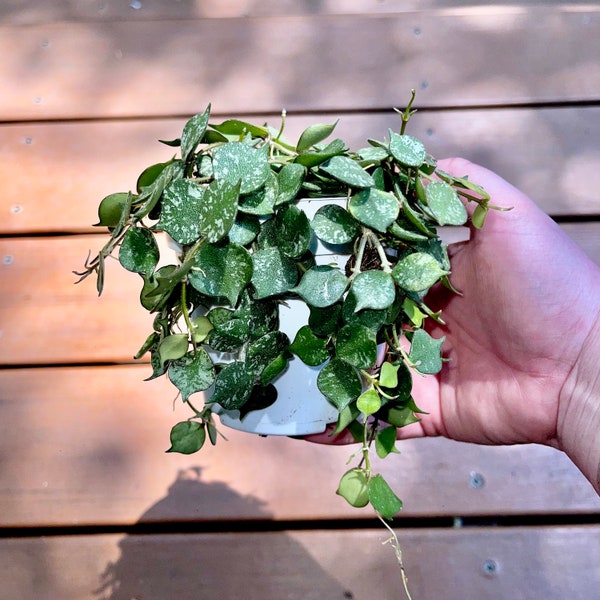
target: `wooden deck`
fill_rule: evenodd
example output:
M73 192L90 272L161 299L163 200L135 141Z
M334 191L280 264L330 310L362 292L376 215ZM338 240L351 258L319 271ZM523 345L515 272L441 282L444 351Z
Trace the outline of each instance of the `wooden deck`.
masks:
M105 293L99 301L91 281L75 287L72 272L103 239L93 228L98 201L109 192L132 189L140 170L173 154L155 140L177 137L185 120L210 102L217 117L246 116L276 123L283 107L288 111L288 134L291 139L309 123L341 117L338 133L356 147L399 126L391 107L403 105L415 87L419 110L409 127L437 157L459 154L490 167L528 193L600 264L600 13L598 2L515 2L508 6L446 0L204 1L10 0L0 3L0 505L0 599L5 600L157 600L211 598L255 600L361 600L403 598L400 576L385 532L368 511L354 511L333 492L351 449L322 447L287 438L258 439L231 431L230 442L188 457L165 453L170 427L184 411L167 381L144 382L149 366L133 363L132 356L148 332L150 321L135 304L138 277L110 267ZM430 438L400 443L401 454L380 467L405 501L405 510L394 523L401 542L414 600L505 599L594 600L600 588L600 499L565 455L541 446L489 448Z

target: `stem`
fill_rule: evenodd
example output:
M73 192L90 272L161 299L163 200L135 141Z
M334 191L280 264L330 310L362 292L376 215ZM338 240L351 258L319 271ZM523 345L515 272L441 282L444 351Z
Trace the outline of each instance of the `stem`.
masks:
M187 305L187 285L186 280L181 282L181 297L180 295L181 308L188 331L191 339L192 345L195 351L197 350L197 346L194 337L193 326L190 317L189 311Z
M388 260L383 247L377 236L373 232L369 230L368 235L369 240L374 247L377 251L382 264L382 270L387 273L392 273L392 268L391 264Z
M352 269L352 278L361 272L361 265L363 260L365 248L370 231L363 227L363 234L361 238L360 243L356 255L356 260L355 264Z

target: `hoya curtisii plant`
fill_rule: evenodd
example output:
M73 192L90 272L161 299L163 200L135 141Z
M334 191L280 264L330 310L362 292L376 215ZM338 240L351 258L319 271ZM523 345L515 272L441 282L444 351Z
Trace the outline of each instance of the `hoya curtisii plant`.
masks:
M369 140L369 146L352 152L340 138L330 140L336 124L308 126L294 145L283 138L285 113L278 130L233 119L216 124L210 122L210 107L186 122L180 138L163 143L180 149L170 161L150 166L140 174L135 192L110 194L99 203L99 226L109 228L109 240L94 258L87 260L79 280L95 273L98 292L102 294L106 259L116 255L122 267L141 276L140 304L155 316L153 329L135 358L150 354L153 379L166 374L190 409L190 418L172 427L170 451L188 454L200 450L207 439L214 445L219 437L213 411L216 406L246 414L270 406L277 398L274 382L285 373L289 360L300 360L311 366L320 366L318 389L339 412L335 432L349 429L362 446L354 456L358 463L342 476L337 492L356 508L370 504L383 518L391 518L403 505L381 475L373 472L372 451L382 458L395 451L396 430L418 420L419 409L411 395L413 374L436 374L442 367L442 339L433 339L424 328L428 319L444 322L424 301L428 290L438 282L449 287L450 259L436 227L465 224L469 217L462 200L476 202L471 221L480 228L490 207L487 192L465 179L441 171L420 141L404 132L412 113L412 101L400 115L400 128L383 141ZM292 340L279 329L278 306L293 298L306 303L310 316ZM345 264L316 264L314 237L347 257ZM160 253L156 237L166 233L180 250L173 263L159 266ZM306 198L331 198L310 219L300 201ZM206 392L203 406L196 406L195 393ZM298 382L298 403L306 401ZM227 353L233 360L221 361L218 353Z

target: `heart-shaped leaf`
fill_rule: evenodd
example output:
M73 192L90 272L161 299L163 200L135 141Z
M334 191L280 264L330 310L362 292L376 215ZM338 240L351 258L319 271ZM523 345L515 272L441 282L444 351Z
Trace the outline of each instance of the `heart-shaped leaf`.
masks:
M218 374L215 383L214 391L209 400L210 403L217 403L226 410L232 410L239 409L249 398L255 383L254 371L250 366L243 362L234 362L225 366Z
M198 348L197 350L190 352L180 359L171 363L168 370L168 376L171 381L180 391L185 403L193 393L208 389L214 383L215 377L214 367L211 359L207 352L202 348Z
M293 352L306 364L310 366L317 366L323 363L329 358L329 354L327 350L327 339L316 336L309 326L303 326L298 331L293 342L289 348Z
M159 346L158 345L158 350L162 365L163 364L171 360L177 360L183 357L187 352L189 344L188 335L186 334L174 334L164 337Z
M300 295L309 305L317 307L324 307L332 305L340 299L344 293L348 284L348 280L344 274L336 268L325 265L320 265L312 268L307 271L302 278L298 286L292 290Z
M213 171L215 179L232 182L241 181L241 194L247 194L256 190L263 186L271 172L267 157L266 150L256 149L242 142L231 142L215 148L213 155Z
M376 453L380 458L384 458L391 453L397 453L398 451L395 446L397 434L397 428L394 426L389 426L377 432L375 440Z
M356 508L360 508L366 506L369 502L369 494L368 477L365 471L359 468L353 468L344 474L341 479L336 493L341 496L352 506Z
M277 206L294 200L298 194L300 190L306 174L306 168L298 163L288 163L283 166L278 175L278 195L275 204Z
M333 204L329 204L319 208L312 220L311 226L318 238L327 243L334 244L345 244L350 242L360 233L360 227L353 217L343 207Z
M370 329L361 325L346 325L339 330L336 341L336 352L337 356L358 369L369 369L374 365L377 359L377 344L374 332Z
M399 203L393 194L379 190L375 188L368 188L355 195L350 199L349 206L349 211L354 218L366 226L381 232L385 232L398 216L400 207Z
M375 510L385 519L392 519L402 508L402 501L396 495L382 476L378 474L370 479L368 485L368 493L369 501Z
M309 248L311 240L311 230L308 218L304 212L294 205L288 205L281 209L278 213L275 219L276 227L278 233L277 240L277 244L283 254L291 258L300 258Z
M454 189L448 184L444 182L431 182L425 188L425 194L427 202L427 206L435 218L439 225L454 225L458 226L462 225L467 221L468 215L466 209Z
M204 189L196 183L186 179L178 179L168 185L162 196L160 219L155 228L166 231L176 242L183 245L192 243L198 239L200 231L199 226L199 208L204 196Z
M356 304L355 311L366 309L382 310L388 308L394 302L396 295L396 289L391 274L383 271L369 270L358 274L352 282L351 289L351 293L356 297Z
M444 276L450 273L442 269L438 261L428 253L420 252L405 255L395 266L392 272L392 276L396 283L402 288L410 292L421 292L427 290Z
M294 287L297 281L298 275L296 264L293 260L285 256L278 248L270 247L256 252L252 255L253 267L252 283L256 291L256 298L260 299L285 293Z
M132 227L126 233L121 244L119 252L119 263L126 269L133 272L146 274L150 274L154 271L159 259L159 251L158 246L152 232L147 229L136 227Z
M335 156L320 166L320 170L326 173L337 180L351 187L360 188L366 188L373 187L375 183L372 177L356 162L350 158L345 156Z
M442 369L442 359L441 348L445 338L436 339L432 337L424 330L418 329L413 334L409 356L410 361L421 374L436 374Z
M410 167L419 167L425 162L426 156L426 150L421 141L414 137L407 135L401 135L394 132L390 131L390 142L389 149L394 159L403 165Z
M206 432L205 428L202 424L195 421L185 421L176 424L172 429L170 435L171 446L167 452L175 452L183 454L192 454L200 450L204 444L206 437Z
M252 258L247 250L234 244L228 244L224 246L205 244L196 254L194 266L189 274L189 280L192 286L201 293L214 297L226 297L231 305L235 305L241 292L251 280L253 270Z
M376 390L371 388L362 393L357 400L357 408L366 416L372 415L381 408L381 398Z
M339 358L332 358L323 368L319 373L317 380L317 385L322 394L340 411L346 407L352 402L358 398L362 391L362 381L359 374L352 365Z
M298 153L302 153L322 141L329 137L337 125L337 121L332 124L315 124L310 126L303 131L296 146L296 150Z
M107 196L99 203L98 212L99 222L93 226L112 227L116 227L121 220L123 211L128 204L129 193L115 193Z

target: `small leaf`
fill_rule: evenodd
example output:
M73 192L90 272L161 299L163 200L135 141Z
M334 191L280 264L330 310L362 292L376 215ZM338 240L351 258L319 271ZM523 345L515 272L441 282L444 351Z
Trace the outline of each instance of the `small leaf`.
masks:
M483 227L488 211L487 207L481 204L478 204L473 213L471 219L474 227L479 229Z
M387 388L395 388L398 384L398 372L399 364L393 364L389 362L384 362L381 367L379 378L380 385Z
M354 279L351 286L351 292L356 298L355 312L365 309L383 310L391 306L395 299L396 295L396 289L391 274L382 271L374 270L370 270L359 273Z
M326 173L335 179L351 187L360 188L369 188L375 185L373 178L355 161L348 157L344 156L335 156L320 166L320 170Z
M403 302L402 308L405 314L416 328L420 328L423 322L427 315L420 310L418 306L414 301L407 297L406 297Z
M214 297L226 297L232 306L236 304L240 294L250 281L253 273L252 258L248 251L242 247L232 244L221 246L206 244L196 253L194 266L189 274L189 280L192 286L201 293Z
M256 149L242 142L231 142L215 148L213 155L213 172L216 180L226 180L233 184L241 180L241 194L247 194L256 190L264 185L271 171L267 158L266 150Z
M378 474L374 476L369 480L368 487L368 495L369 501L375 510L385 519L392 519L402 508L402 501L396 495L382 476Z
M317 385L322 394L340 411L346 407L352 402L358 398L362 391L362 381L358 372L348 363L338 358L334 358L327 363L319 373L317 380Z
M187 334L174 334L165 337L160 343L158 349L160 359L162 364L164 364L168 361L181 359L187 352L189 344L189 342Z
M340 139L335 139L324 148L305 152L298 155L295 160L296 163L303 165L308 168L314 167L335 156L340 155L347 151L347 148L344 142Z
M419 167L425 162L426 156L426 149L420 140L408 135L400 135L390 131L390 143L389 148L390 152L396 161L403 165L410 167Z
M343 207L333 204L328 204L318 209L310 225L318 238L327 243L334 244L344 244L352 241L360 233L360 227L353 217Z
M253 369L244 362L234 362L225 366L218 374L215 383L214 392L208 402L213 403L217 403L226 410L233 410L238 409L243 406L250 396L255 382Z
M200 348L187 354L179 360L172 362L168 370L168 375L171 382L181 391L182 398L185 403L193 393L207 389L214 383L215 377L214 367L209 355L204 349Z
M252 255L253 267L252 283L256 291L256 298L261 299L276 295L282 294L293 288L297 281L298 275L296 264L293 260L287 257L277 248L267 248L256 252Z
M301 154L313 146L324 140L331 135L336 126L338 121L332 124L313 124L303 131L296 146L296 151Z
M202 139L206 130L210 114L210 106L209 104L204 113L193 116L184 126L181 138L181 151L182 159L185 163L189 156L196 148Z
M208 336L210 332L214 328L212 324L209 319L205 316L200 316L192 319L192 329L191 331L192 337L195 343L200 343L204 341Z
M160 219L155 228L165 230L177 243L184 245L192 243L199 238L199 208L204 196L204 189L194 182L184 179L179 179L169 184L162 195Z
M366 416L372 415L381 408L381 398L375 389L368 389L359 396L356 403L357 408Z
M163 163L158 163L150 166L145 169L139 176L136 184L136 188L139 194L143 188L150 186L155 182L160 175L169 164L172 164L173 160Z
M133 272L147 274L151 274L157 265L159 258L159 249L152 232L147 229L140 227L132 227L126 233L121 244L119 252L119 263L126 269Z
M349 211L354 218L366 226L381 232L385 232L398 216L400 208L399 202L393 194L379 190L375 188L370 188L357 193L350 199L349 206Z
M298 331L293 342L289 348L291 352L295 353L304 363L310 366L317 366L323 363L329 358L329 354L327 350L327 340L316 336L309 326L303 326Z
M100 203L98 209L99 222L93 226L111 227L115 227L120 223L124 209L128 204L129 193L116 193L106 196Z
M342 272L336 268L330 267L326 265L312 267L305 273L297 287L292 290L300 295L309 305L320 308L332 305L340 299L344 293L348 284L348 280Z
M369 502L369 488L368 477L365 471L359 468L353 468L345 473L341 479L336 493L341 496L352 506L356 508L360 508L366 506Z
M435 218L439 225L462 225L466 222L468 217L467 212L456 191L448 184L444 182L431 182L425 188L425 194L427 201L427 206Z
M421 292L427 290L444 276L450 273L442 269L439 263L434 257L427 253L423 252L416 252L407 255L398 261L392 272L392 276L397 284L406 291L413 292Z
M345 325L338 333L336 341L336 353L339 358L359 369L369 369L376 363L377 357L377 344L375 334L372 330L362 325Z
M176 424L172 429L170 435L171 446L167 452L177 452L183 454L192 454L201 449L204 444L206 437L206 432L203 425L195 421L186 421Z
M411 345L411 349L409 355L409 359L418 371L423 374L436 374L442 369L442 360L441 347L446 338L435 339L422 329L418 329L413 335Z
M211 125L212 128L220 133L231 136L242 136L249 134L255 137L266 138L269 134L269 128L262 126L260 126L237 119L229 119L220 124Z
M395 446L397 434L397 428L394 426L389 426L377 432L375 440L376 454L383 459L391 453L397 453L398 451Z

